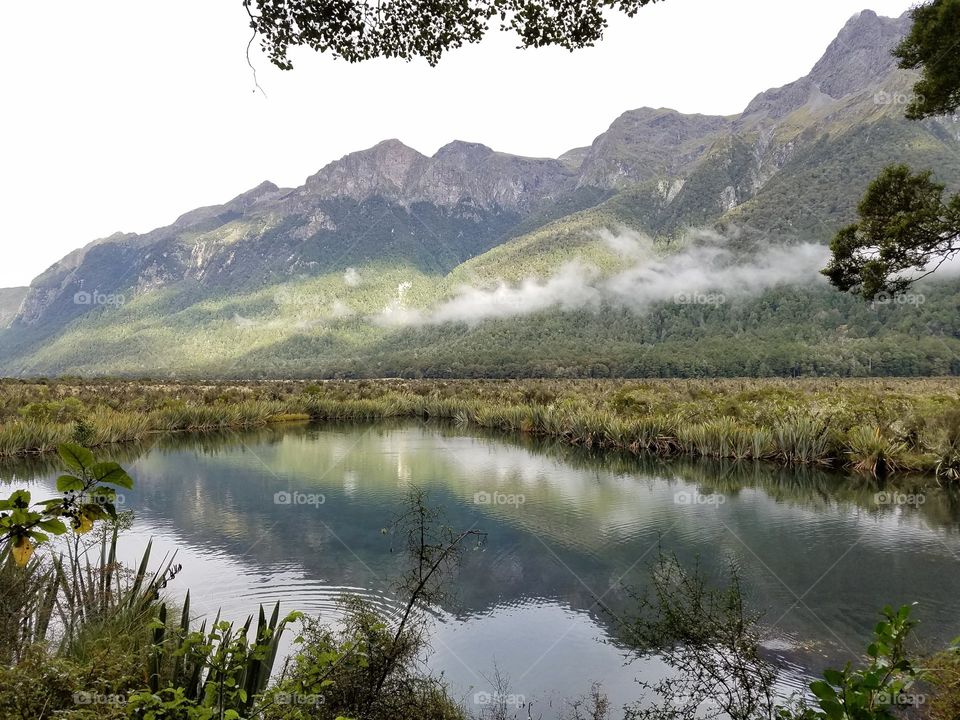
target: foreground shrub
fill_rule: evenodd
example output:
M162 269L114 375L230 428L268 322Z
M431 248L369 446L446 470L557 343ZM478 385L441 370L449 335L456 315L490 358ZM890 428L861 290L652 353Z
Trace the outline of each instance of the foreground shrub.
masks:
M411 625L398 635L391 631L388 619L372 604L358 597L347 597L340 602L345 614L341 629L332 629L315 621L306 621L304 631L297 641L300 647L275 688L266 695L262 706L264 720L335 720L340 717L361 718L368 720L465 720L466 715L449 697L443 684L420 671L419 663L426 650L426 642L419 626Z

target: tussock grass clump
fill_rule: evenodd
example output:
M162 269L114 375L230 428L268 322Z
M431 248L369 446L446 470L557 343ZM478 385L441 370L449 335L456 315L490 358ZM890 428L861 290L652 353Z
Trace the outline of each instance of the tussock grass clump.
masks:
M860 426L855 428L848 433L847 440L849 447L847 451L857 471L869 473L875 477L884 477L900 466L900 459L905 449L903 445L891 440L883 435L880 428L869 428Z
M752 436L750 430L731 417L723 417L705 422L690 426L686 434L687 443L693 453L701 456L718 458L745 459L752 457Z
M786 419L778 423L772 430L773 449L776 456L788 463L827 463L834 457L830 451L827 429L822 422L813 418L800 416Z
M53 423L41 420L37 421L25 420L8 423L0 427L0 456L9 456L21 454L51 452L59 445L71 439L73 428L71 423Z

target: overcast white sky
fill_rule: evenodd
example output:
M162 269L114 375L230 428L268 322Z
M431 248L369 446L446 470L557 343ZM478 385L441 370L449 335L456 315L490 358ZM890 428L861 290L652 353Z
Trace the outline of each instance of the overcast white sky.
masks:
M551 157L589 143L621 112L641 106L670 107L686 112L737 114L755 94L806 74L849 16L868 6L883 15L899 15L913 4L910 0L812 0L802 3L762 0L669 0L641 11L633 20L615 16L605 40L595 48L569 53L558 49L514 50L515 37L496 33L484 43L451 53L434 69L423 62L377 61L355 66L309 53L296 54L294 71L278 72L257 54L253 57L267 98L255 92L244 54L249 32L240 0L166 0L162 3L126 0L52 0L6 4L0 55L4 74L0 134L3 145L0 190L5 255L0 265L0 287L25 284L69 251L118 230L140 232L164 225L193 207L223 202L266 179L294 187L326 163L392 136L429 155L452 138L480 142L506 152Z

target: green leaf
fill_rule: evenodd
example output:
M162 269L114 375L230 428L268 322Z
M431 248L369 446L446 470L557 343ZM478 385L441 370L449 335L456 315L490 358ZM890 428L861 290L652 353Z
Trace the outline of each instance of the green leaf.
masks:
M830 668L823 671L824 678L831 684L838 687L842 686L844 683L844 674L837 670Z
M31 495L29 491L23 490L17 490L11 494L8 500L10 507L29 507Z
M102 462L94 465L90 471L93 477L100 483L107 483L119 486L128 489L132 489L134 484L133 480L121 466L114 462Z
M73 491L82 491L85 485L84 480L71 475L61 475L56 482L56 487L59 492L65 493Z
M103 520L108 519L109 514L104 507L96 503L90 503L82 506L81 510L82 514L92 520Z
M58 535L64 534L67 530L66 526L60 519L47 519L49 520L44 520L38 523L38 525L41 529L53 534Z
M814 681L809 686L812 693L818 698L822 700L835 700L837 696L835 689L828 683L824 681Z
M116 500L117 494L114 489L105 485L99 485L90 490L90 496L100 503L113 502Z
M823 700L820 704L829 719L830 720L843 720L845 715L844 709L841 703L840 703L835 700Z
M88 450L78 445L68 443L58 446L58 452L68 468L77 472L83 473L93 466L95 461L92 453Z

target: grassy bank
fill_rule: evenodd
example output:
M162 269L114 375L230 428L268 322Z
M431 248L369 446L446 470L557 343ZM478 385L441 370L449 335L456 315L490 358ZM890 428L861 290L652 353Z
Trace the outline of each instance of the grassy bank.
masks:
M531 380L503 381L384 380L308 382L170 383L66 380L33 382L9 381L0 382L0 457L45 452L70 439L92 446L135 441L156 433L252 427L290 420L368 420L396 417L443 418L480 427L561 438L571 444L644 453L737 459L759 459L788 464L825 464L877 475L920 472L948 481L960 480L960 378L883 380L735 380L583 381Z

